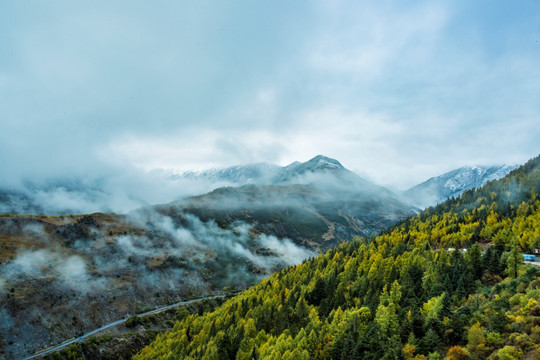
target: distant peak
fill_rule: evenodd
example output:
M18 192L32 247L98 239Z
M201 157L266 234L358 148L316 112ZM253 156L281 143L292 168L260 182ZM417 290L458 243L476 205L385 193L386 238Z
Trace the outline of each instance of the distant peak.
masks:
M344 169L344 168L340 162L334 159L327 157L323 155L318 155L313 158L305 163L306 164L311 164L319 166L323 166L329 168L337 168Z
M417 206L423 208L434 205L441 202L450 197L457 197L467 190L484 186L487 182L499 179L505 176L517 166L509 165L493 165L489 166L475 165L467 165L435 177L430 178L424 182L409 189L405 194Z

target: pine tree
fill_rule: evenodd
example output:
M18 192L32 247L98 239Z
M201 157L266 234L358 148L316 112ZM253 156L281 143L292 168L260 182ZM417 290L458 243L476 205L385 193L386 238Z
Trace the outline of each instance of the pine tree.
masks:
M511 248L509 255L507 259L507 267L506 272L509 277L513 278L517 278L518 274L519 267L523 262L523 256L520 252L518 247L517 240L513 240Z
M482 269L482 263L481 248L478 243L474 243L470 248L467 254L466 258L468 267L473 276L475 280L481 278L483 270Z

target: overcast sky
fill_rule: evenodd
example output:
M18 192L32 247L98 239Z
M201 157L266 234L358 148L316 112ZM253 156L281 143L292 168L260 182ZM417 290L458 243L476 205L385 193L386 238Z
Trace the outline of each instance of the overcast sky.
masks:
M540 152L540 0L500 1L180 1L8 1L0 2L0 181L7 184L24 178L43 179L53 176L102 176L119 169L198 169L256 162L285 164L323 154L340 160L345 166L382 185L402 190L427 178L466 164L522 163Z

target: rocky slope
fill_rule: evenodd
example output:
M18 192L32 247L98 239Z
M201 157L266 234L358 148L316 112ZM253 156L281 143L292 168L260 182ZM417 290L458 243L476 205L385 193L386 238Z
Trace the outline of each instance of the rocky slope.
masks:
M235 222L220 228L212 219L205 222L190 214L177 215L174 219L151 209L144 209L126 216L99 213L81 216L0 216L0 274L0 352L11 358L17 358L73 337L140 310L174 302L187 297L196 297L222 292L224 288L241 288L255 282L277 270L315 255L315 251L295 245L292 241L255 231L250 224Z

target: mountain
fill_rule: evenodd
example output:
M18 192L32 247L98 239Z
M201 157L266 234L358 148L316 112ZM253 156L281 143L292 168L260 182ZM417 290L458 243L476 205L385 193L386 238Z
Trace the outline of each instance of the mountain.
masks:
M333 172L334 174L350 172L342 166L340 162L334 159L326 157L322 155L319 155L303 163L295 162L287 166L281 168L276 178L274 179L274 183L292 182L292 181L306 175L318 173Z
M367 236L374 235L387 227L416 213L416 209L400 201L397 195L388 190L367 181L345 168L336 160L322 156L318 156L304 163L296 163L280 168L270 185L258 184L219 188L207 194L188 198L155 208L162 214L174 218L176 214L190 213L205 221L214 220L222 227L226 227L239 221L251 224L255 232L275 235L281 238L289 238L299 245L315 250L331 248L340 242L356 236Z
M484 185L488 182L502 178L518 166L501 165L503 166L492 166L488 167L482 166L466 166L429 179L422 183L411 188L404 193L406 199L416 206L422 208L435 205L451 197L457 197L467 190L480 187Z
M21 358L43 348L90 331L102 325L141 311L173 303L181 299L220 294L226 289L242 289L285 267L296 264L316 255L316 250L294 244L291 240L255 230L253 224L238 221L221 227L211 218L204 221L189 213L176 214L172 217L163 215L151 207L123 215L97 213L93 214L61 216L4 215L0 217L0 358Z
M145 309L175 302L183 298L222 293L224 289L243 289L288 266L296 264L357 235L364 236L375 235L386 227L415 214L415 209L399 201L396 195L386 189L370 183L345 168L336 160L319 156L307 162L281 167L261 165L231 168L213 174L213 179L261 180L271 172L270 184L253 183L235 187L220 187L208 193L163 204L144 207L123 215L111 213L54 216L5 214L0 216L0 300L0 357L17 358L99 327L104 324Z
M186 179L209 182L215 186L226 185L241 185L255 183L272 183L281 171L282 168L276 165L264 163L259 163L255 164L241 165L229 167L224 169L213 169L198 171L173 172L170 176L173 179Z
M493 181L478 189L465 191L459 200L451 199L391 227L372 240L358 238L351 242L346 242L300 265L289 267L228 300L214 311L197 316L188 316L135 356L134 360L183 358L199 359L382 359L539 359L540 354L538 317L540 313L540 269L523 263L523 253L540 246L540 155L500 180Z
M12 187L0 186L0 213L53 215L74 214L84 214L96 212L106 212L125 213L138 208L205 193L221 187L231 186L254 185L306 184L314 182L313 177L331 175L332 179L342 177L342 186L352 182L358 185L362 181L357 175L346 169L336 160L320 155L304 163L296 162L283 167L264 163L242 165L219 169L179 172L158 170L148 173L124 174L114 174L109 177L90 178L54 179L40 180L32 179ZM362 186L367 190L369 185L365 180Z
M223 185L234 186L250 184L269 185L275 185L288 182L297 183L302 176L330 171L343 172L350 172L341 165L337 160L321 155L317 156L303 163L296 161L286 166L281 167L276 165L262 163L234 166L222 169L213 169L198 171L173 172L170 176L174 179L188 179L200 181L207 181L215 185Z

